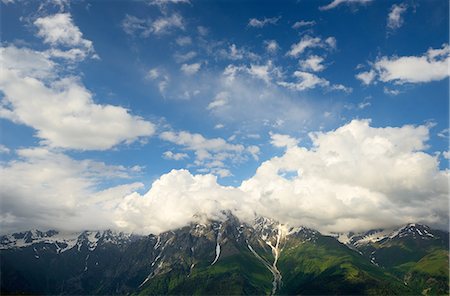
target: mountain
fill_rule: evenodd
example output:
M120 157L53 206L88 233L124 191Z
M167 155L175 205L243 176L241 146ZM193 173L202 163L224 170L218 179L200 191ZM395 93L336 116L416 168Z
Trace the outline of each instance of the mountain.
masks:
M223 221L201 219L185 227L156 235L140 236L109 231L86 231L79 233L64 233L53 230L45 232L36 230L0 236L1 294L131 294L135 295L188 294L355 294L448 294L448 233L431 229L425 225L413 224L390 230L374 230L367 233L326 235L312 229L301 227L293 228L261 216L250 224L244 223L229 213Z

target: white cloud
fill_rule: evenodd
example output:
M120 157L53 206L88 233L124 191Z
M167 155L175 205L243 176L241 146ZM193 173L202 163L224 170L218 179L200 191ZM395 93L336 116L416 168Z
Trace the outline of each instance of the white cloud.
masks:
M361 80L366 84L369 84L376 80L384 82L392 82L397 84L412 83L422 83L441 80L447 78L449 74L448 66L450 61L450 48L448 44L444 44L442 48L434 49L430 48L424 55L418 56L388 57L384 56L380 58L372 65L371 71L359 73L356 77Z
M122 22L122 27L125 32L130 35L140 34L143 37L147 37L151 35L149 34L160 35L166 34L176 29L184 30L185 28L184 20L182 16L176 13L169 16L165 15L155 20L147 19L143 19L133 16L127 14Z
M442 153L444 158L448 160L450 159L450 152L449 151L445 151Z
M395 96L400 94L400 91L395 89L391 89L387 87L383 87L383 92L386 94L390 95Z
M181 146L185 151L192 151L195 155L195 159L192 165L198 168L197 171L204 173L212 173L223 177L227 176L231 176L231 173L224 174L230 171L227 169L228 165L224 162L229 162L236 164L249 160L247 156L251 156L256 159L259 153L259 148L255 146L250 146L246 147L240 144L233 144L228 142L222 138L206 138L200 134L195 134L185 131L177 132L167 131L160 134L160 138L165 141Z
M192 75L196 73L200 70L201 66L201 63L193 63L191 64L183 64L180 69L181 69L182 72L187 75Z
M273 80L277 78L281 77L281 69L273 65L272 61L269 60L266 64L250 64L250 66L242 66L228 65L225 69L223 73L227 80L228 81L233 81L239 73L248 75L253 78L261 80L268 84Z
M172 29L180 29L184 30L184 21L180 14L173 14L170 16L166 16L159 18L153 22L151 26L153 30L151 31L155 34L161 34L166 33Z
M448 227L448 172L439 169L438 157L424 152L428 135L428 126L410 126L377 128L371 127L368 120L355 120L333 131L311 133L312 148L289 146L284 155L262 162L255 175L237 187L218 185L215 177L211 175L193 175L185 170L174 170L160 177L145 195L134 193L126 197L116 210L116 223L124 229L141 231L145 233L162 231L183 226L192 221L197 214L220 219L220 211L228 209L242 219L252 219L255 213L274 218L293 226L307 226L326 232L356 231L395 226L413 221L444 228Z
M235 60L241 60L245 58L246 59L255 60L260 59L258 55L244 48L238 48L233 42L228 48L228 50L222 49L218 52L219 56L226 59Z
M227 105L229 98L229 94L226 92L219 92L215 97L208 105L207 109L210 110L217 108L223 107L223 106Z
M317 72L319 72L325 69L325 67L323 64L324 59L322 57L315 55L311 55L305 60L300 60L299 63L302 70Z
M174 56L175 61L178 63L183 63L188 61L191 60L197 56L197 52L193 51L189 51L189 52L183 54L179 53L175 53Z
M209 31L209 29L203 26L197 26L197 30L199 34L199 35L204 36L208 35Z
M298 145L299 141L299 140L292 137L288 135L274 133L270 133L271 142L270 142L273 146L278 147L283 147L290 148Z
M278 44L275 40L269 40L264 42L266 51L269 53L276 53L279 49L280 48Z
M371 71L362 72L357 74L355 77L360 80L363 84L368 85L372 83L376 77L376 72L373 70L369 70Z
M9 162L0 164L0 194L2 198L2 205L0 209L0 217L10 216L9 222L0 219L2 231L13 231L24 230L32 228L49 229L59 228L68 230L105 229L114 227L112 210L122 197L135 191L144 185L140 183L125 184L101 190L97 188L102 187L108 181L123 179L127 180L135 176L135 169L121 166L111 166L104 163L90 160L75 160L63 154L42 148L16 149L19 158Z
M321 78L314 74L302 71L295 71L293 75L293 76L297 78L297 82L288 82L282 81L278 82L278 85L285 87L289 89L300 91L303 91L308 89L312 89L318 87L326 87L330 86L330 82L327 80L323 78Z
M288 56L297 57L309 48L316 48L335 49L336 47L336 39L333 37L328 37L327 39L323 40L321 38L317 37L312 37L308 35L305 35L299 42L291 45L291 48L287 53Z
M11 46L1 48L3 70L0 74L0 89L4 94L0 111L0 116L18 123L28 125L37 131L36 136L42 139L42 143L50 146L70 149L91 150L104 150L124 142L131 143L140 137L153 135L155 129L153 124L137 116L131 115L128 110L118 106L96 104L93 100L92 93L83 86L78 77L54 77L54 64L49 60L45 61L42 54L28 49L21 49ZM14 59L24 57L20 62ZM37 69L40 65L44 65L42 69ZM36 59L32 60L33 55Z
M92 41L83 38L83 34L77 26L73 22L72 16L68 13L59 13L54 15L38 18L34 21L34 25L38 28L38 36L44 39L44 43L47 43L54 47L59 46L70 48L69 50L64 50L53 48L47 52L51 56L72 60L83 60L89 55L95 58L99 58L95 53Z
M169 4L190 4L190 1L188 0L149 0L148 4L149 3L151 5L161 6L165 6Z
M407 9L408 8L406 4L402 3L403 4L395 4L392 6L390 11L388 15L387 26L390 30L395 30L401 27L404 23L403 16Z
M319 7L320 10L328 10L333 9L341 5L341 4L352 5L361 5L368 4L374 0L333 0L332 2L327 5Z
M265 18L260 20L255 18L251 18L248 23L248 27L249 26L257 28L261 28L265 26L270 24L273 25L277 24L278 20L282 17L274 17L270 18Z
M293 29L298 29L304 27L313 26L317 23L314 21L306 21L303 20L295 22L292 26Z
M4 145L2 144L0 144L0 154L8 154L10 153L10 149Z
M191 45L192 44L192 40L191 37L187 36L182 36L184 37L179 37L176 39L176 43L181 46Z
M225 125L223 124L217 124L213 127L216 129L221 129L225 127Z
M167 151L163 153L163 157L167 159L174 160L179 161L177 160L182 160L190 157L185 153L174 153L171 151Z

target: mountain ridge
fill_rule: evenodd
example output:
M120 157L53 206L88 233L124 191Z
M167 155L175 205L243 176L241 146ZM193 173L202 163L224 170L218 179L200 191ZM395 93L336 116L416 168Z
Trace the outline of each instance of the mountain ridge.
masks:
M407 295L425 291L448 291L448 285L441 284L449 277L440 271L432 276L415 271L424 271L431 261L441 262L448 252L448 235L420 224L408 224L396 229L397 233L381 230L365 232L365 236L354 234L345 243L339 242L339 236L323 235L318 231L304 227L290 227L269 218L259 217L253 221L252 225L242 222L235 216L229 215L222 221L214 220L194 222L184 227L159 234L142 236L111 231L85 231L68 235L54 230L21 232L0 237L0 246L2 269L2 294L28 293L39 294L185 294L289 294L318 292L324 294L391 294L398 290ZM386 254L398 252L400 244L405 244L416 249L402 251L406 258L397 265L385 264L390 261ZM431 277L437 284L426 284ZM17 285L18 279L28 284ZM46 270L46 264L50 264L51 271ZM421 256L410 256L417 251Z

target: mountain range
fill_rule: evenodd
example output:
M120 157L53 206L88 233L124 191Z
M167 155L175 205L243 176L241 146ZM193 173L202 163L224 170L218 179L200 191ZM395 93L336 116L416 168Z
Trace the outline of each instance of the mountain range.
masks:
M304 227L289 227L269 218L259 217L251 223L244 223L228 212L226 219L220 221L204 219L181 228L156 235L143 236L112 231L85 231L78 233L33 230L0 236L1 294L81 294L110 295L215 294L227 295L248 294L256 295L293 294L317 294L436 295L449 293L449 233L419 224L410 224L391 229L378 229L360 233L339 233L323 234L318 231Z

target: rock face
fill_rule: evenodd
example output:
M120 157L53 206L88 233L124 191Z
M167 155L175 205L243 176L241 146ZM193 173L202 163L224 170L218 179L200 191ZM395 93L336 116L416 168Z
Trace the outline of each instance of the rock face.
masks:
M1 294L159 294L350 294L387 294L448 293L448 233L431 229L424 225L414 224L391 230L376 230L359 234L337 234L333 236L325 236L314 230L302 227L293 228L264 217L257 218L251 225L240 221L229 213L223 221L206 220L158 235L140 236L109 231L86 231L79 233L62 233L52 230L45 232L34 230L0 237L1 267Z

